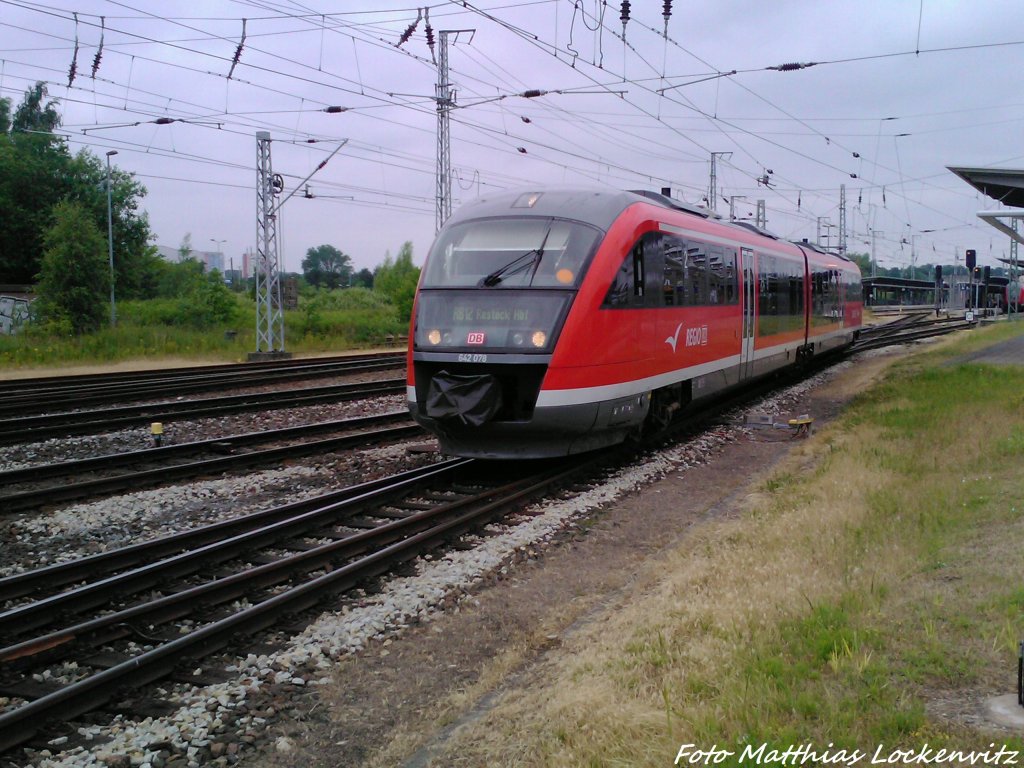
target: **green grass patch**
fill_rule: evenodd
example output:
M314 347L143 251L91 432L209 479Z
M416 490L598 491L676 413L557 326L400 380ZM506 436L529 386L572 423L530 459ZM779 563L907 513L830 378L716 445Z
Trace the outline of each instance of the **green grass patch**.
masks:
M1024 389L1024 368L969 365L926 367L916 360L893 371L884 382L859 398L842 430L860 429L846 443L861 481L872 486L859 520L839 531L836 547L849 552L863 571L876 570L870 581L858 577L824 602L809 603L801 616L765 627L733 659L736 668L715 704L718 717L697 719L696 735L705 743L742 742L784 745L812 740L820 744L920 746L923 736L961 748L986 748L995 736L985 728L928 717L926 703L936 698L968 701L982 691L990 696L1014 690L1017 642L1024 637L1024 587L1004 588L1024 574L1024 477L1019 464L1024 446L1020 394ZM808 484L829 483L829 471L806 478L780 472L764 485L777 498L809 494ZM943 355L932 354L933 363L968 350L961 345ZM706 682L694 680L689 690L707 690ZM1021 748L1020 737L998 739ZM985 335L1007 337L1002 328ZM744 706L752 698L758 702L754 710ZM885 561L899 557L896 567ZM822 535L837 535L823 527Z
M183 299L156 299L144 301L128 301L118 304L118 325L114 328L105 325L95 332L78 336L52 333L45 327L29 327L16 336L0 336L0 367L11 370L44 366L99 365L135 360L158 361L163 358L185 358L203 361L241 361L256 348L255 307L252 301L238 293L231 297L237 304L228 322L214 322L196 313ZM302 299L299 310L285 311L285 349L298 354L322 354L382 346L385 337L407 333L408 323L399 319L397 309L384 298L368 290L354 288L341 291L315 293Z

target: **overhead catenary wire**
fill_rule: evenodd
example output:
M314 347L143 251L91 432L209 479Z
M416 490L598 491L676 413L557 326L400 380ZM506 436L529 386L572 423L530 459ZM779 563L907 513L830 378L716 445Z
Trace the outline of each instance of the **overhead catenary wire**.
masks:
M567 171L589 173L586 169L588 163L593 164L600 164L601 160L586 159L568 154L562 154L563 141L567 143L571 140L569 136L556 137L558 130L553 130L551 125L546 122L550 120L566 118L567 122L575 126L572 130L579 130L582 124L579 120L574 121L569 118L568 110L563 111L560 118L560 108L552 105L539 105L539 111L529 113L534 121L531 131L536 128L536 133L526 134L518 122L520 130L511 126L507 136L495 131L493 122L486 126L487 131L483 125L488 122L483 115L464 113L459 116L458 120L465 120L461 141L468 139L475 135L479 138L479 145L492 147L502 152L517 153L516 146L524 146L531 149L529 160L535 162L542 161L554 167L562 167ZM317 36L339 34L345 34L344 29L338 29L332 26L338 21L344 18L351 19L357 18L367 20L374 23L367 23L358 34L362 40L361 35L365 34L371 37L376 34L384 35L391 34L389 48L394 51L394 42L402 28L394 23L400 18L401 9L396 8L390 9L388 14L382 14L364 13L359 16L336 14L323 14L318 11L307 13L294 10L300 4L292 4L292 8L288 13L274 14L266 14L255 9L261 7L276 7L272 3L246 3L244 17L262 17L272 21L287 19L293 19L291 34L296 31L295 27L300 23L304 24L308 22L299 22L294 19L300 15L304 16L310 23L310 28L315 29ZM385 97L379 104L369 105L365 103L354 105L345 104L345 108L352 111L353 118L360 109L363 116L359 119L366 119L368 110L411 109L418 112L426 117L431 115L431 110L424 108L423 104L416 106L407 106L399 100L390 100ZM270 114L244 116L244 109L234 109L241 104L233 99L232 109L221 113L230 116L225 122L225 131L233 130L232 126L238 127L244 122L256 126L265 123ZM662 143L666 146L665 153L662 157L659 153L651 153L651 158L658 157L664 161L677 163L684 162L690 163L699 162L697 153L689 150L689 147L680 147L677 140L676 146L670 149L667 141ZM276 83L270 77L269 73L264 73L258 76L253 76L249 83L241 84L246 87L250 87L261 90L270 96L273 90L262 90L266 88L276 90L280 96L284 96L290 89L275 88ZM454 4L450 7L440 4L431 5L431 14L435 21L447 14L467 13L465 9ZM609 146L613 146L615 128L606 129L602 124L593 132L595 136L600 138L603 143ZM649 169L642 169L628 163L620 163L619 173L624 174L635 174L638 170L642 176L650 177ZM628 147L630 142L630 136L637 137L632 140L639 144L642 140L640 131L628 131L621 134L622 143L623 147ZM136 95L131 79L126 87L123 74L112 79L120 81L119 85L125 87L124 94L130 98ZM487 178L495 178L499 163L493 163L490 168L480 168L484 173L484 184ZM292 125L287 126L287 134L298 139L302 135L297 122L293 121ZM306 90L300 93L291 92L291 94L297 104L303 99L307 99L306 103L310 105L309 97L311 92ZM817 185L781 184L779 188L780 192L785 193L787 189L798 189L802 186L813 187ZM415 126L407 124L417 122L416 118L406 121L405 130L418 130L423 134L427 134L430 130L419 130L422 126ZM183 63L192 67L192 70L202 70L202 67L192 66L196 60L186 57L177 59L177 63ZM760 172L761 162L756 162L756 171L744 171L740 168L736 172L747 175L747 179L752 179L755 173ZM478 80L481 84L479 91L484 89L483 82L489 80L492 85L495 80L494 74L500 70L492 70L492 73ZM162 113L155 105L145 110L149 113L149 119L156 119ZM323 83L335 79L317 71L313 79ZM321 98L321 105L325 108L332 105L332 100L336 106L341 99ZM147 59L166 58L149 56L149 51L140 50L139 64ZM667 131L669 136L679 136L678 131L670 127L659 124L659 129ZM904 183L903 191L910 192L911 179L907 176L901 179ZM259 35L250 34L250 39L268 39L272 38L273 34ZM350 79L353 84L352 90L357 91L363 87L363 83ZM222 59L226 64L230 62L230 50L225 50ZM318 63L314 55L312 69L304 69L303 72L315 72ZM416 172L426 174L426 165L416 165ZM503 106L494 110L496 115L501 113L509 114L510 110L506 110ZM421 51L425 53L424 42L421 36L417 41ZM237 27L233 41L229 42L233 49L238 42ZM417 60L420 64L429 65L430 59L421 57ZM674 187L685 186L685 180L672 182ZM879 189L882 183L892 183L892 180L882 179L874 188ZM240 23L243 13L236 17L220 16L224 18L231 18ZM197 17L196 21L202 26L207 24L203 17ZM105 59L102 70L104 74L108 73L108 63ZM302 127L309 128L312 124L307 122L305 117L303 117ZM631 36L636 37L637 28L631 24ZM507 3L505 7L519 7L521 3ZM223 79L227 69L226 65L220 72L219 77ZM164 114L174 115L178 111L172 108L169 112L165 110ZM779 77L793 77L796 73L779 74ZM631 20L640 24L641 19L634 14ZM143 86L147 84L146 79L139 79L137 84ZM492 13L498 10L494 5L486 9ZM108 44L113 40L115 47L118 41L108 35ZM640 118L644 120L649 120L649 116L641 113ZM190 129L185 126L181 126L186 136ZM150 17L140 13L136 18L142 19ZM150 35L150 37L164 39L164 35ZM207 34L206 39L216 38L218 36L211 34ZM174 66L171 62L163 61L161 65ZM97 101L101 103L108 97L100 97ZM615 155L609 150L608 155L614 160ZM656 30L659 37L663 34L662 29ZM205 72L209 76L217 76L217 73ZM216 108L210 109L209 113L213 114L217 112ZM289 73L276 73L289 78ZM276 8L284 8L283 4L277 3ZM189 112L199 112L202 110L190 109ZM823 200L828 191L822 191ZM821 131L827 135L832 136L831 132ZM197 39L202 39L202 34L197 34ZM108 46L108 52L116 49ZM819 66L828 62L816 62ZM135 70L142 73L141 66ZM961 194L958 189L952 194ZM890 197L894 194L890 186ZM154 22L163 20L155 17ZM412 18L407 16L406 24ZM310 135L316 135L315 128ZM663 68L658 74L664 75ZM403 51L400 56L408 56ZM534 143L533 139L539 139L538 143ZM670 176L674 176L678 173L669 173ZM411 9L414 16L416 9ZM140 106L137 104L130 104L130 106ZM288 110L280 110L282 114ZM247 54L242 58L247 60ZM244 64L239 64L240 70ZM675 153L675 160L673 160L673 153ZM509 91L517 89L508 88ZM738 132L739 136L745 135ZM742 184L742 179L737 181ZM350 40L355 38L348 36ZM304 76L302 72L297 74ZM301 115L307 113L295 113ZM811 153L819 156L819 153ZM603 177L607 180L611 177ZM742 191L738 187L736 191ZM303 81L292 81L297 83ZM507 139L508 145L504 143ZM916 174L923 177L923 174ZM65 17L70 19L70 15ZM492 95L495 90L491 90ZM540 119L540 123L535 122ZM118 26L115 22L114 27ZM634 12L636 7L634 3ZM361 76L358 80L362 80ZM244 129L240 134L244 133Z

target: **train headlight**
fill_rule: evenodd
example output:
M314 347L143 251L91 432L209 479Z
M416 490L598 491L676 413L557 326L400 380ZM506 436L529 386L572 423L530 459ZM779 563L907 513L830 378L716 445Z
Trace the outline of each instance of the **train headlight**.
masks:
M428 341L433 345L438 345L441 341L441 332L437 329L433 329L428 332L427 337Z
M555 277L561 283L567 285L571 284L574 278L574 274L571 270L564 268L557 270Z
M452 336L450 332L445 332L443 336L443 340L446 345L451 345L452 341Z
M512 335L512 343L516 346L521 346L524 344L525 340L524 334L520 332L514 332Z
M547 339L546 333L542 331L535 331L532 336L531 339L533 345L538 348L544 347L546 345Z

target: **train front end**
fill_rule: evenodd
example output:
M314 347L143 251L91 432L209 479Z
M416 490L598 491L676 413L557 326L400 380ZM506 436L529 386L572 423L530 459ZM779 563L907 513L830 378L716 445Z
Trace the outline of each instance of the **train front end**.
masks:
M600 225L570 217L588 208L586 193L540 193L506 194L464 206L442 229L425 262L417 293L410 336L407 398L412 417L438 437L443 453L484 458L533 458L565 455L579 450L580 440L593 426L595 404L550 408L538 407L537 400L564 322L603 234Z

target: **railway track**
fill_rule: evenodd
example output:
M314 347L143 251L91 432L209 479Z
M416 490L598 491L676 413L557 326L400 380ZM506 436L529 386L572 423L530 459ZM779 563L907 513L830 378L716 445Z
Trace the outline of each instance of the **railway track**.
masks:
M72 562L0 579L0 600L9 601L0 618L0 693L17 703L0 714L0 752L19 746L42 732L54 733L51 723L71 720L145 685L273 625L284 615L292 616L482 526L522 504L593 469L603 458L586 457L511 477L505 469L499 482L469 475L479 462L457 459L322 497ZM80 679L45 691L34 676L47 665L75 659ZM132 639L142 641L142 651L133 651Z
M0 381L0 418L59 410L153 398L175 397L228 388L248 387L363 373L372 373L404 366L404 355L390 353L306 360L231 364L75 376L43 377Z
M0 446L73 435L93 434L124 428L145 425L155 421L166 422L243 412L298 407L322 403L346 401L401 393L405 391L405 378L393 378L378 381L205 398L185 401L140 404L112 408L0 419Z
M649 449L713 424L728 410L799 378L792 374L774 382L761 381L689 417L650 443L554 462L525 463L510 472L508 463L455 459L378 482L116 550L0 579L0 600L8 603L0 618L0 693L18 704L0 716L0 752L33 739L47 721L68 721L125 696L125 692L195 666L195 661L274 625L281 617L309 609L328 595L337 595L502 516L530 500L552 493L554 488L591 482L599 469L629 463L638 448ZM40 686L38 679L56 679L44 670L69 661L84 677L66 686ZM466 473L487 466L501 481L484 483ZM182 634L185 620L198 629ZM239 601L252 605L236 611ZM142 646L131 652L133 639Z
M935 318L929 313L917 313L906 315L898 320L862 331L859 338L848 351L855 353L943 335L960 330L966 330L974 327L974 323L968 323L961 318Z
M595 466L608 466L611 453L554 465L549 461L541 472L510 478L507 463L496 470L505 478L501 483L482 483L465 475L482 462L453 460L309 501L292 504L113 551L0 579L0 601L8 601L0 615L0 695L14 702L0 716L0 753L47 733L74 732L67 722L112 702L145 685L194 665L195 660L219 651L310 608L434 548L445 545L531 499L593 475ZM771 382L761 382L686 420L676 431L692 431L718 419L723 412L797 379L789 374ZM80 677L67 685L42 685L48 666L73 661ZM879 345L903 342L905 334L889 331L873 340ZM906 333L948 332L962 326L922 329L909 322ZM813 372L828 363L822 358L808 366Z
M321 422L309 425L242 434L149 449L35 466L0 472L0 516L40 508L54 503L96 497L124 490L156 486L175 480L221 473L315 454L392 441L421 433L423 429L410 421L407 411L401 410L378 415ZM275 443L272 447L236 453L239 449ZM345 433L331 437L309 439L327 433Z

